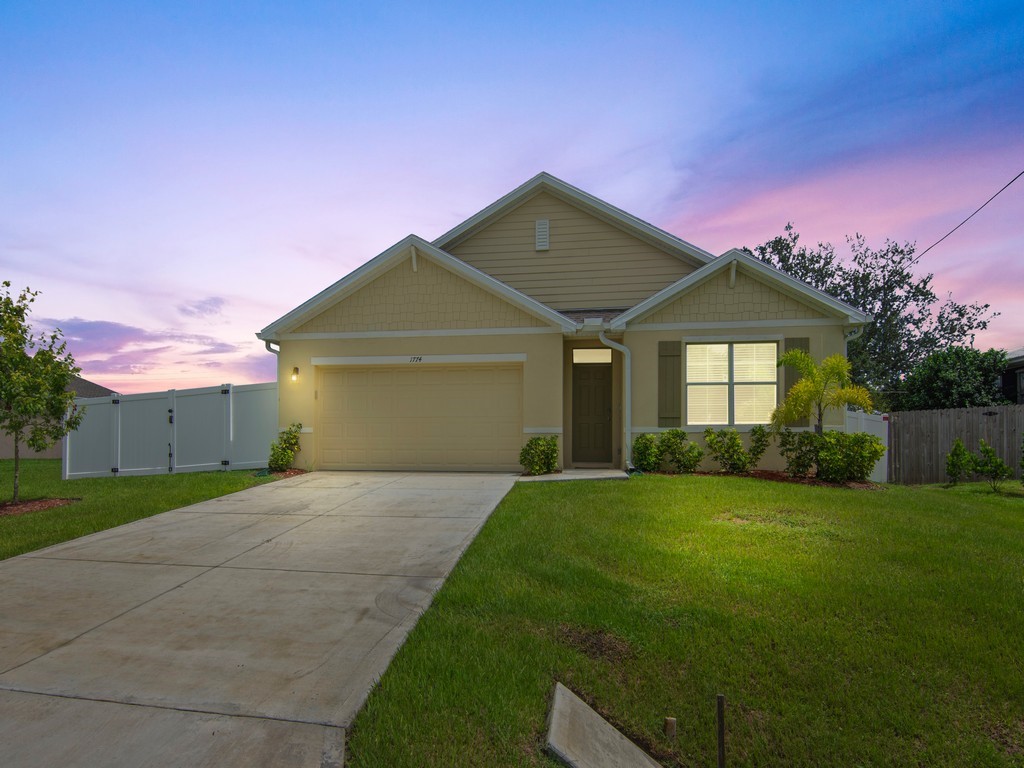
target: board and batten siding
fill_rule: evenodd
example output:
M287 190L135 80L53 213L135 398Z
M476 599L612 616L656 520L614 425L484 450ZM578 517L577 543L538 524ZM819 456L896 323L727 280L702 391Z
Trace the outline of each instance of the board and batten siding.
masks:
M545 192L536 195L485 228L448 249L453 255L522 292L558 310L630 307L692 272L693 266L654 246ZM536 220L549 220L549 249L536 250Z

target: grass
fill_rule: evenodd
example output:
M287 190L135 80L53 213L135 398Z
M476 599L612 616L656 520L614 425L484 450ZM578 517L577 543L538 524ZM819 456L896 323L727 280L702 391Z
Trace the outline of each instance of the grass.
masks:
M48 498L79 498L74 504L18 515L0 516L0 559L6 558L146 517L165 511L237 491L272 479L255 477L252 471L193 473L138 477L94 478L65 481L60 480L60 460L35 459L21 461L21 501ZM0 460L0 500L10 501L13 490L13 460Z
M567 684L666 765L715 765L715 694L727 695L727 765L841 765L1024 766L1024 494L1018 481L998 496L981 484L858 491L782 484L732 477L645 477L627 481L519 484L496 510L383 677L349 732L348 766L555 766L543 748L548 703L555 680ZM665 716L678 718L678 738L669 742L661 731Z

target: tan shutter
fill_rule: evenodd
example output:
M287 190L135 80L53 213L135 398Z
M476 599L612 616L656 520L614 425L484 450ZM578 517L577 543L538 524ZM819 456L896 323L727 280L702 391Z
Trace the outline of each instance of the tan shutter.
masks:
M809 354L810 348L810 339L807 337L797 337L784 339L784 351L788 352L793 349L801 349ZM782 397L784 398L792 386L801 378L799 373L793 367L787 366L784 368ZM806 418L788 425L792 427L806 427L810 426L810 419Z
M658 427L681 427L681 341L660 341L658 348L659 353L658 372Z

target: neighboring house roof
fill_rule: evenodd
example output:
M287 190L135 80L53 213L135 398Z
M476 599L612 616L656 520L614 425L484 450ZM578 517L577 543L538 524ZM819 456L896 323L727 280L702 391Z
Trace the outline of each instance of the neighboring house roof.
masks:
M700 285L716 275L735 266L758 277L781 292L795 297L816 306L826 314L841 318L850 325L862 325L871 321L871 316L815 288L782 272L739 249L732 249L708 264L662 290L613 319L610 324L612 330L623 330L630 323L641 319Z
M277 341L281 335L289 333L309 319L345 298L384 273L401 261L412 256L429 258L468 281L518 307L528 313L566 332L575 330L576 323L555 310L456 258L416 235L410 235L259 332L256 336L265 341Z
M593 196L545 172L542 172L435 240L433 245L447 250L479 231L535 195L546 192L584 210L598 218L622 229L645 241L662 249L688 263L698 267L713 260L714 255Z
M80 377L76 375L68 388L69 391L73 391L79 397L85 398L100 397L119 394L113 390Z
M1011 369L1024 366L1024 347L1022 347L1017 349L1009 351L1007 354L1007 368Z

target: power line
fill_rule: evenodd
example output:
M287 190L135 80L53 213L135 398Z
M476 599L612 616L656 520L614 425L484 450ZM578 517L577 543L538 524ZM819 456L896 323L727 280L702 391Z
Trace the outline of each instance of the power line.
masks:
M1024 169L987 200L982 205L950 231L937 241L916 256L914 262L918 261L929 251L938 245L966 223L1023 175L1024 175Z

